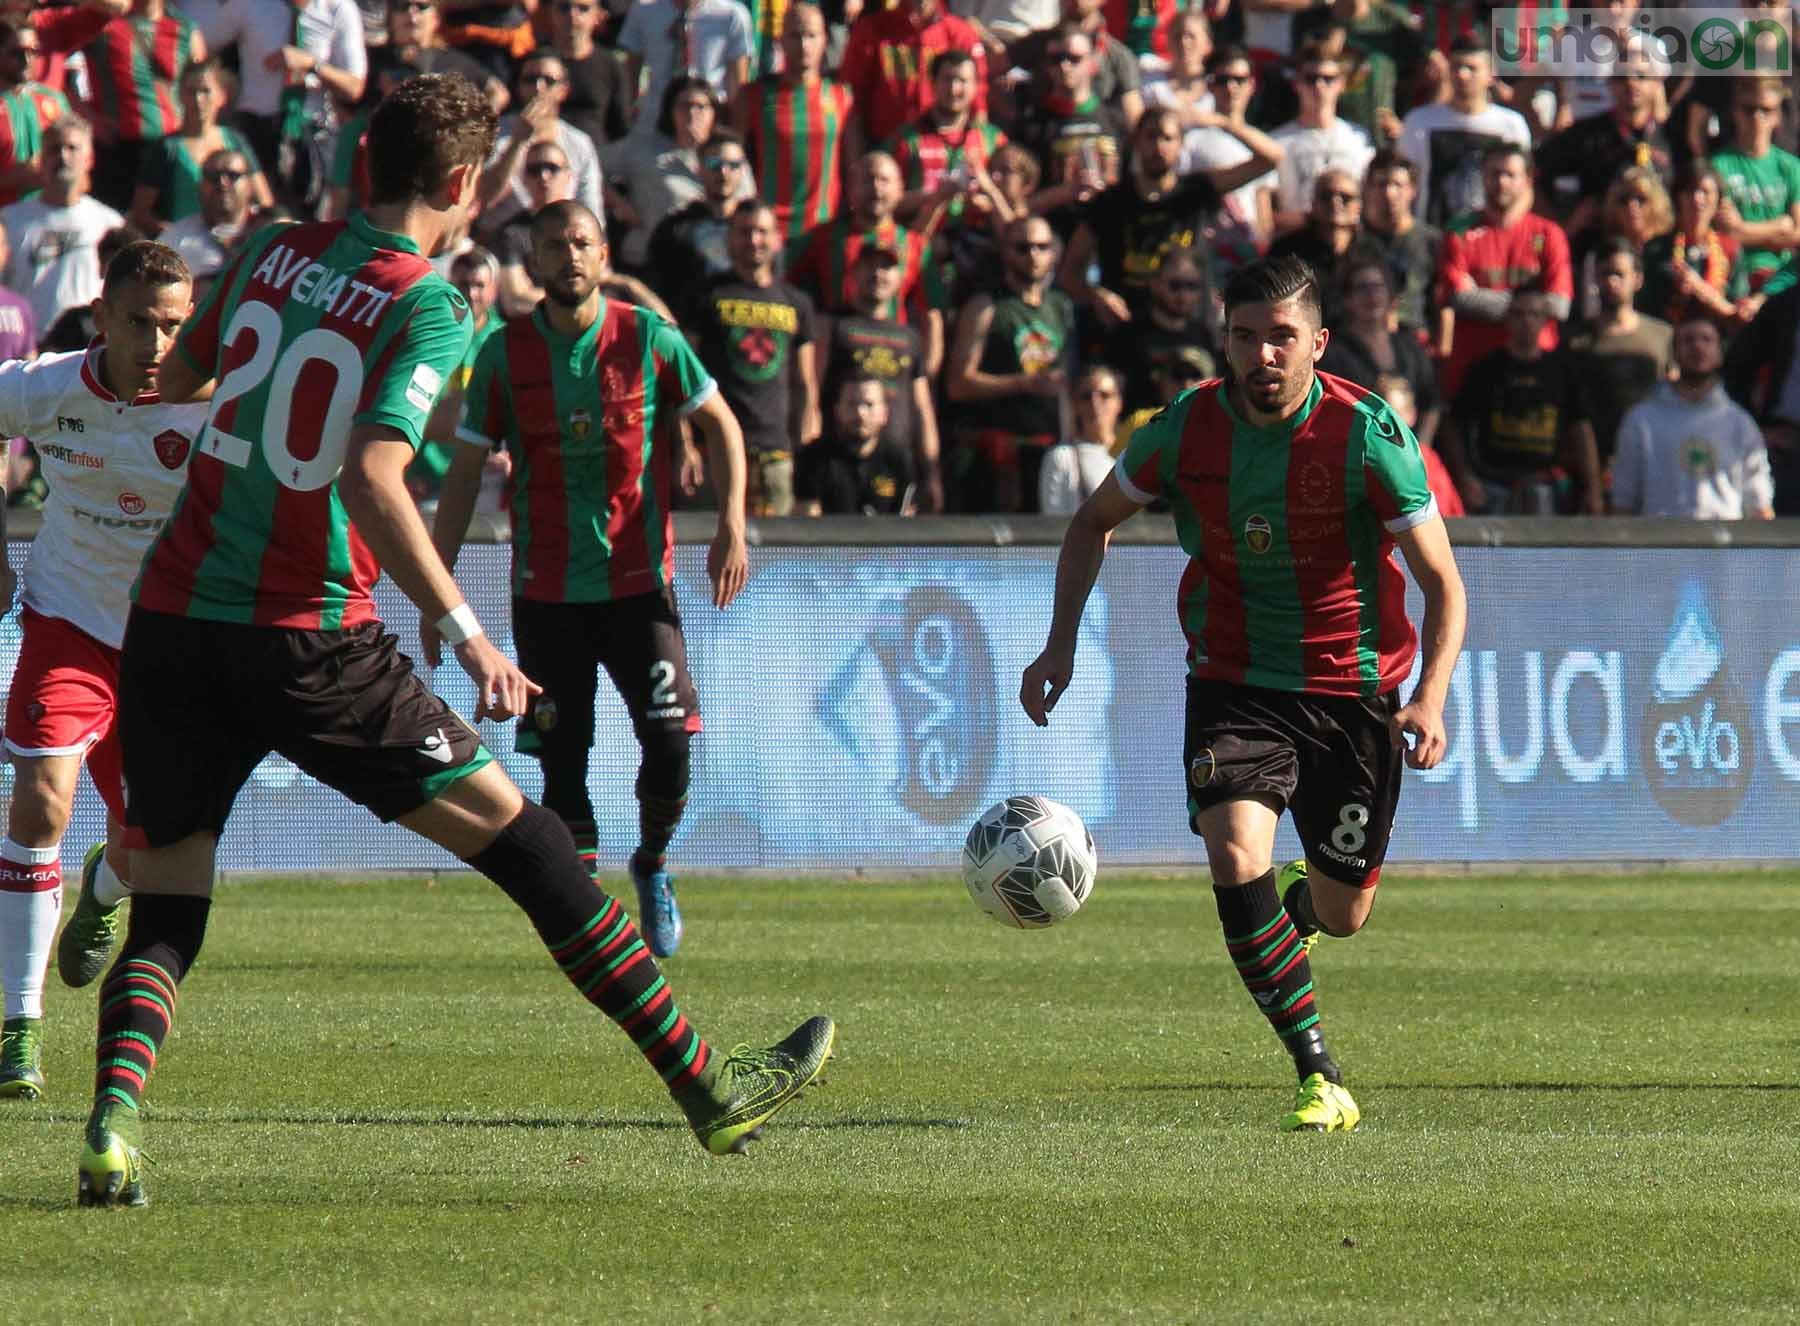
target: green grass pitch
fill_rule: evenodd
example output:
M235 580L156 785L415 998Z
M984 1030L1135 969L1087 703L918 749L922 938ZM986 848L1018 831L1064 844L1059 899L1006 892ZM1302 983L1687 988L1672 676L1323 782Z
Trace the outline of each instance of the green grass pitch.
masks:
M771 1040L814 1010L837 1017L840 1050L824 1084L778 1119L751 1157L707 1158L623 1036L575 997L500 893L477 880L265 881L226 886L149 1096L150 1209L101 1213L74 1208L74 1167L91 1076L93 993L51 989L46 1101L0 1103L0 1278L15 1322L323 1321L1012 1322L1778 1321L1800 1313L1800 874L1388 879L1369 930L1314 954L1327 1031L1366 1117L1356 1136L1281 1136L1274 1127L1293 1089L1287 1062L1225 959L1206 880L1103 873L1088 909L1054 932L1012 933L979 916L958 884L684 879L688 941L669 969L688 1016L716 1043Z

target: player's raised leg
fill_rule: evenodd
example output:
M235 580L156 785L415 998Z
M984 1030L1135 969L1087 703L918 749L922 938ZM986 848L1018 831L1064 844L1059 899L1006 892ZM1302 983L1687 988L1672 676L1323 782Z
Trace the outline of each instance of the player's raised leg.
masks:
M439 843L498 884L524 911L560 969L581 994L626 1032L675 1098L703 1145L716 1155L744 1148L764 1123L819 1075L833 1048L835 1030L829 1018L813 1017L769 1049L721 1056L689 1025L653 955L619 902L598 887L583 868L566 825L556 815L523 797L498 766L487 762L483 751L475 768L399 822Z

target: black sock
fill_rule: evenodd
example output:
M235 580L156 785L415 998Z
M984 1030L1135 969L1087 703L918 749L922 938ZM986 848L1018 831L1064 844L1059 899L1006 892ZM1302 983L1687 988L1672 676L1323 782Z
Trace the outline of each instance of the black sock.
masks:
M627 1033L672 1091L705 1079L711 1053L704 1041L684 1019L652 954L617 901L600 889L582 867L567 828L558 816L528 800L521 811L496 840L466 863L495 882L524 910L557 964L585 998L608 1015Z
M635 785L640 813L640 840L636 855L640 863L660 868L685 809L689 784L689 740L687 732L661 735L646 740L643 759Z
M1330 1081L1341 1082L1341 1075L1325 1044L1314 997L1310 966L1298 932L1276 892L1276 871L1272 869L1240 887L1215 887L1215 899L1228 950L1244 984L1294 1060L1300 1078L1322 1072Z
M597 831L594 812L586 782L589 751L584 747L571 748L559 746L541 750L537 756L544 775L545 789L541 805L562 819L574 838L577 851L590 877L598 872Z

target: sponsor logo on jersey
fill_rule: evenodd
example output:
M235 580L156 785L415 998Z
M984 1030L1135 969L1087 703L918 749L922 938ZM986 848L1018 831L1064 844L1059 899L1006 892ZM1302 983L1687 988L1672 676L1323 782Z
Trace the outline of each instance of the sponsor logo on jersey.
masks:
M127 516L138 516L146 509L148 504L144 498L136 493L124 492L119 495L118 500L119 507Z
M428 363L420 363L415 368L405 390L406 400L420 411L427 411L431 409L442 389L444 380L441 374Z
M1272 528L1269 521L1260 514L1252 514L1246 521L1244 529L1244 538L1246 544L1252 552L1260 555L1267 553L1272 545Z
M178 470L187 461L191 446L190 439L181 433L171 429L158 434L153 440L153 447L158 460L168 470Z
M58 415L56 419L58 431L67 431L77 433L85 433L85 421L76 417L67 417Z
M106 464L104 457L47 442L41 442L36 445L40 455L75 467L93 470L103 470Z

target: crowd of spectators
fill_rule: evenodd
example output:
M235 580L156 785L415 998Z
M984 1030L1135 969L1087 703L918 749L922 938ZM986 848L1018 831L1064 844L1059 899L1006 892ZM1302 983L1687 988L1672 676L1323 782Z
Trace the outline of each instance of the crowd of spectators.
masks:
M318 0L0 0L0 355L83 347L105 257L129 238L155 235L178 250L204 286L262 224L347 215L368 193L362 138L374 102L409 76L455 71L481 87L502 118L474 224L437 262L471 299L479 341L540 299L525 228L536 207L575 198L604 219L613 271L607 294L654 307L689 336L744 427L754 513L1068 512L1095 488L1136 425L1221 366L1219 289L1233 267L1263 252L1299 254L1321 275L1331 340L1321 367L1387 397L1421 436L1445 513L1644 513L1729 518L1800 512L1800 157L1790 76L1677 78L1654 45L1630 45L1592 78L1498 80L1481 0L889 0ZM711 501L700 455L684 445L679 501ZM13 444L8 500L34 501L29 449ZM449 425L415 470L422 498L441 473Z

